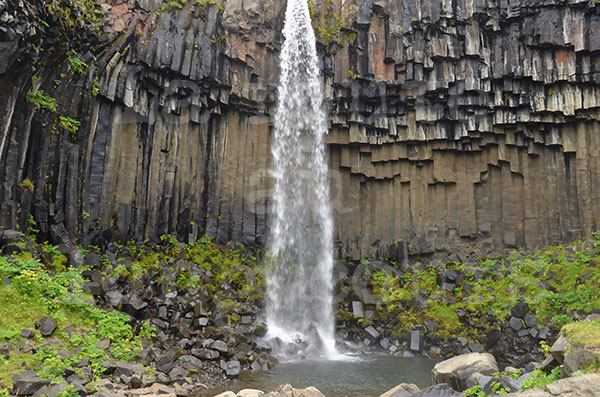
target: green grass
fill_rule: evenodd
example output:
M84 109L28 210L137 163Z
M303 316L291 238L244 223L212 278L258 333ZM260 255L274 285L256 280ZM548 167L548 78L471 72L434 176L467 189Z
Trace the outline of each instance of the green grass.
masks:
M562 329L562 333L567 336L571 344L584 346L590 349L598 349L600 354L600 320L596 320L592 321L581 321L568 324Z
M53 317L57 324L55 346L47 346L33 354L25 354L15 347L8 357L0 357L0 387L12 388L11 376L26 369L36 369L39 376L50 379L55 383L63 381L64 368L75 366L82 357L91 358L90 368L95 378L104 372L102 364L110 358L123 361L130 361L136 358L142 347L141 338L152 338L154 331L146 322L138 333L134 333L128 316L115 311L108 312L94 306L89 295L83 292L81 285L83 281L81 274L82 269L71 268L67 271L58 271L50 270L33 257L31 252L26 252L18 257L0 257L0 277L11 282L0 283L0 343L20 341L21 329L26 328L33 330L33 341L39 345L45 340L35 328L40 319L45 316ZM110 354L97 348L98 341L105 338L112 340ZM48 244L34 244L34 252L56 252L56 248ZM65 357L58 356L57 350L71 352ZM71 333L62 332L64 328L69 328Z

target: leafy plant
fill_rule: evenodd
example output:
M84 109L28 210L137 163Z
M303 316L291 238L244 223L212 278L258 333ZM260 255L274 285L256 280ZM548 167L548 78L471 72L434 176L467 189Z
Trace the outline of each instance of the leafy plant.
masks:
M549 356L551 347L546 341L543 340L539 342L539 344L545 356L547 357Z
M536 369L529 378L525 379L522 383L522 390L530 389L535 388L542 387L559 379L560 371L560 367L556 367L548 374L540 369Z
M80 397L79 393L77 393L77 389L73 388L76 386L72 385L67 385L63 391L57 393L55 397Z
M37 108L43 111L48 110L54 112L57 110L56 100L52 96L48 95L42 90L38 90L36 91L32 91L28 92L26 96L26 100Z
M69 117L64 116L60 116L59 121L60 119L59 125L64 128L68 130L70 132L72 139L75 139L78 131L81 125L82 124L78 121Z
M482 390L481 386L477 385L476 385L464 391L464 393L465 397L486 397L486 393Z
M100 84L99 80L97 76L95 76L92 88L92 94L93 96L97 96L99 94Z
M68 58L70 69L79 74L83 73L83 72L88 66L84 61L79 58L75 51L70 51L69 54L69 58Z

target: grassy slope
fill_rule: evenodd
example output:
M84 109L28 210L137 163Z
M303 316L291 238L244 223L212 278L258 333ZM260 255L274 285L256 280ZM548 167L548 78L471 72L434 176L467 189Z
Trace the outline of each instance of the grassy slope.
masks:
M466 277L451 291L444 291L436 281L443 270L435 267L428 263L418 264L400 276L381 270L369 276L375 295L381 304L377 307L379 318L389 322L399 318L395 331L399 336L426 319L435 320L441 337L450 337L459 335L477 335L482 329L473 328L461 322L456 311L460 309L473 316L491 311L497 319L504 321L510 317L510 308L520 301L528 303L540 326L549 325L558 328L572 321L572 317L578 313L588 313L600 309L600 233L596 233L592 239L573 243L567 246L561 245L543 249L534 254L517 251L508 257L496 259L478 257L476 263L451 262L447 267L461 273ZM427 308L407 304L417 297L427 302ZM345 318L349 313L341 312L338 317Z

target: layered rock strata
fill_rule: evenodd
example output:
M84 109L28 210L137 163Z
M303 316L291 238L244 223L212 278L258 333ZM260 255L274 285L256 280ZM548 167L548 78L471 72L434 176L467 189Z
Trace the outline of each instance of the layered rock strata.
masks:
M402 240L413 255L452 250L477 243L500 249L510 247L534 248L582 237L597 229L600 215L600 62L600 6L591 1L435 0L330 0L310 3L320 40L323 75L330 115L329 149L337 255L354 258L387 255L390 247ZM35 67L28 64L28 51L10 50L0 81L4 94L0 99L0 224L7 229L26 229L30 212L43 232L74 238L87 245L116 231L141 240L171 233L182 236L206 233L222 241L263 244L267 228L272 184L268 173L280 36L285 6L283 1L230 0L221 5L195 1L172 11L159 10L160 1L116 2L102 5L107 15L105 43L81 51L81 58L88 66L81 74L71 70L64 48L45 46ZM0 18L13 41L24 49L35 35L21 25L23 10L1 3ZM27 93L42 90L57 99L57 111L42 111L26 101ZM77 134L69 134L59 121L60 114L82 122Z

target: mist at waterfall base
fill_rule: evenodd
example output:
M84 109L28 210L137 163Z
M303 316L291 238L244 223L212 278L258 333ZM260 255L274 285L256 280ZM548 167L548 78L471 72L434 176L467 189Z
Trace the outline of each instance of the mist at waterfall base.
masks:
M267 338L271 343L274 355L280 358L318 357L331 359L340 357L335 348L332 272L333 262L333 222L330 201L327 156L323 137L327 132L326 113L323 108L323 93L314 34L306 0L291 0L287 2L286 18L283 32L284 40L280 55L280 79L278 89L278 101L274 121L273 165L271 171L274 178L273 210L268 245L271 259L266 259L267 287L266 317L268 328Z

